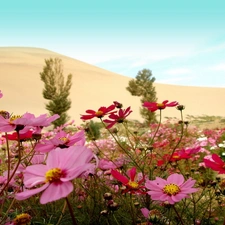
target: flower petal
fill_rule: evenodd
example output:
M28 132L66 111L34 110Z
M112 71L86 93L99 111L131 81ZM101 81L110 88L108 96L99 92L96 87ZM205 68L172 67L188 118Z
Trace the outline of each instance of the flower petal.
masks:
M55 201L68 196L73 190L73 185L72 183L68 181L69 182L62 182L64 183L59 182L55 182L51 183L48 187L43 193L41 196L40 201L41 204L45 204L49 202Z
M49 183L46 183L46 184L39 188L28 190L27 190L23 192L17 193L15 196L16 199L19 200L24 200L44 190L49 186Z

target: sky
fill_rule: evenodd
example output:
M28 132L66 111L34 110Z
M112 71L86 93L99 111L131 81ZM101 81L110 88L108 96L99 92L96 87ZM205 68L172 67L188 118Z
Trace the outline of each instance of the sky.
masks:
M150 69L157 83L191 86L220 87L225 87L225 0L128 0L81 0L59 0L41 0L35 1L17 0L1 1L0 12L0 47L34 47L47 49L102 68L122 75L134 78L141 69Z

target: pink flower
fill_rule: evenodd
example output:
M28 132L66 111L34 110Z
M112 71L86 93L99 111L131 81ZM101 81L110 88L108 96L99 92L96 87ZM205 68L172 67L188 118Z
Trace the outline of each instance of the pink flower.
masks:
M145 186L141 186L144 180L144 177L138 181L135 180L138 180L134 178L136 178L136 168L134 167L127 171L127 173L129 177L123 175L116 170L111 169L111 175L116 179L122 183L126 188L127 189L122 192L126 193L128 192L133 193L137 193L144 194L145 192L143 191L144 187Z
M18 131L25 133L26 132L32 128L34 128L36 132L40 130L42 127L49 126L51 122L59 118L59 115L55 115L48 118L47 119L47 114L42 115L38 117L35 117L33 114L29 113L25 113L24 115L20 116L12 116L9 118L4 118L4 117L0 115L0 131L5 132L10 132L15 130ZM26 128L26 129L23 128L27 127Z
M103 159L99 160L99 162L98 166L101 170L105 170L114 169L118 168L122 166L124 162L121 160L110 161L106 159Z
M159 109L160 110L165 109L167 107L174 107L178 105L178 103L179 102L175 101L168 103L170 101L166 100L161 103L151 102L145 102L143 103L143 107L146 107L149 111L154 112Z
M115 104L111 105L108 107L104 107L104 106L99 108L97 111L91 110L86 110L86 113L89 115L82 115L80 119L84 120L88 120L94 118L94 117L101 118L103 117L110 112L115 109L115 105L113 105Z
M27 117L27 114L22 115L24 116L12 116L9 118L4 118L4 117L0 115L0 131L3 132L10 132L16 130L18 131L24 129L25 125L28 125L30 121L29 120Z
M0 89L0 98L4 97L3 96L3 94Z
M145 187L151 190L147 192L151 197L152 200L164 201L168 201L171 204L173 204L180 201L184 198L187 198L189 194L190 194L195 192L199 190L193 187L196 181L191 178L189 178L185 183L184 181L184 177L180 174L172 174L165 180L159 177L156 177L156 179L152 181L150 180L146 181Z
M29 119L29 123L28 125L30 126L26 126L25 131L31 129L31 127L34 131L34 133L39 133L37 134L41 133L41 131L43 127L47 127L50 126L53 121L57 120L60 116L57 114L54 115L49 117L48 116L47 114L43 114L37 117L34 116L34 114L28 113L27 114L27 118Z
M115 115L115 112L110 114L109 117L112 120L106 119L102 121L109 124L107 127L107 129L111 128L113 126L117 123L123 123L125 119L132 111L131 112L130 107L126 108L128 109L122 109L120 108L117 115L116 113Z
M212 155L211 159L204 158L204 160L203 158L206 167L210 168L215 171L218 171L220 175L221 174L225 174L225 162L216 154L212 154Z
M43 140L35 146L35 151L43 152L45 153L50 151L58 147L63 148L67 148L76 144L77 145L82 145L82 147L85 143L85 137L84 130L78 132L73 135L71 135L62 130L60 132L55 135L56 136L49 140Z
M88 170L93 168L93 164L90 163L90 161L94 156L91 150L83 146L72 146L64 150L58 148L48 153L48 156L46 161L46 165L41 164L28 166L24 172L24 184L25 188L30 189L23 192L16 194L15 198L18 200L24 200L38 193L43 192L40 198L40 203L45 204L49 202L55 201L65 197L73 191L73 185L71 181L72 180L78 177Z

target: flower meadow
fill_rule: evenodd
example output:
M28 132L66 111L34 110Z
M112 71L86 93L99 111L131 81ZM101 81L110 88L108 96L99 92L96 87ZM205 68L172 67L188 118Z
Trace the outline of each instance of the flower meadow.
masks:
M1 147L0 158L0 224L15 225L41 224L56 225L62 224L89 225L101 224L106 225L165 225L225 225L225 164L224 160L225 144L225 129L200 129L183 120L184 106L175 101L166 100L161 103L151 102L145 102L142 106L153 112L158 113L159 119L158 123L146 124L129 120L129 116L132 112L132 106L123 107L122 103L115 101L109 106L100 106L97 110L89 109L80 115L84 123L78 127L73 121L56 128L52 128L51 123L60 117L57 115L49 116L45 114L37 116L28 111L22 115L14 115L6 111L0 111L0 143ZM163 112L169 107L180 114L180 118L162 122ZM100 135L95 136L95 130L89 126L93 120L100 131ZM4 97L0 90L0 98Z

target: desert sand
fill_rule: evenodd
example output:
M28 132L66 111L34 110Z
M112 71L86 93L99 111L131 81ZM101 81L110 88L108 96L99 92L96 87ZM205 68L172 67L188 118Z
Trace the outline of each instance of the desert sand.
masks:
M4 95L0 102L0 109L9 111L14 114L22 114L29 111L37 116L48 112L45 108L46 100L42 97L42 92L44 85L40 78L40 73L43 69L45 59L58 57L61 58L64 66L64 75L73 74L73 83L70 96L72 102L72 106L68 113L73 121L74 120L77 125L83 122L79 119L81 114L85 114L85 110L90 109L96 110L101 106L110 106L114 100L123 103L124 107L130 106L133 111L128 118L142 121L139 111L141 104L139 98L131 95L126 89L131 78L105 70L69 57L45 49L35 48L11 47L0 47L0 89ZM194 87L163 84L157 83L157 75L153 73L156 80L155 86L159 103L164 100L177 101L181 104L185 105L184 118L188 115L200 116L203 115L225 116L225 88ZM168 108L162 111L163 118L168 117L175 117L180 118L180 112L174 108Z

